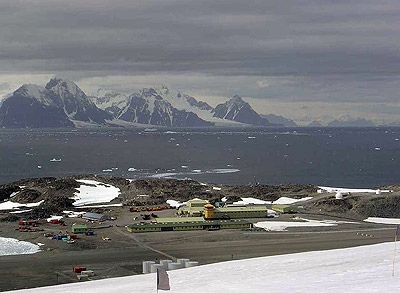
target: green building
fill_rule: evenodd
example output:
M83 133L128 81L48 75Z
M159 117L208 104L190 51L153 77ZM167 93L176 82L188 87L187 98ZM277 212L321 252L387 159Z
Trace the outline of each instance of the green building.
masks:
M286 213L297 213L298 211L298 210L297 206L288 205L280 204L276 204L272 205L272 210L277 211L275 212Z
M236 229L251 228L252 224L246 221L242 220L215 220L207 221L202 218L191 222L191 218L170 218L171 220L163 222L158 221L154 223L141 223L133 224L127 227L128 232L132 232L136 233L145 232L170 231L179 231L202 230L208 230L231 229Z
M186 205L179 207L178 212L179 215L193 217L203 217L204 207L207 203L207 201L203 200L189 200L191 201L187 201Z
M266 205L237 205L233 204L222 207L217 208L203 200L194 200L192 201L188 201L185 206L181 206L178 210L178 214L182 216L193 217L203 217L208 220L213 219L225 219L248 218L255 218L266 217L271 216L268 209Z
M72 233L75 234L81 234L86 232L88 228L87 229L87 225L83 224L79 224L81 225L73 225L72 228Z

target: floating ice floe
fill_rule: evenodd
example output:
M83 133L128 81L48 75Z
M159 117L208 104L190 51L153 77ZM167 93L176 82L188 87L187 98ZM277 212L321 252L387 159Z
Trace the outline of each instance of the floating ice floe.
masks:
M375 151L380 151L382 149L379 147L375 147Z
M120 189L108 184L107 184L93 180L75 180L81 184L77 190L72 198L72 199L76 201L72 204L75 206L80 206L99 203L104 203L109 202L114 199L118 197L120 193Z
M29 203L23 204L15 202L9 201L5 201L7 202L0 203L0 210L10 210L22 208L27 207L34 207L38 206L44 202L44 200L34 203Z
M132 167L130 168L128 168L128 172L132 172L136 171L136 169Z
M319 186L317 187L321 190L317 192L320 193L326 192L331 193L335 193L339 192L346 193L375 193L378 191L374 189L359 189L349 188L345 188L327 187ZM393 192L391 190L380 190L381 193Z
M277 200L272 202L272 204L284 204L288 205L300 202L305 201L312 199L312 197L307 197L299 199L290 198L286 197L281 197Z
M27 254L31 254L39 252L40 250L39 246L29 242L23 241L18 240L13 238L8 238L0 237L0 256L11 255Z
M111 169L103 169L102 172L113 172L113 170Z
M60 162L63 160L61 159L54 158L49 161L51 162Z
M37 168L40 169L43 167L40 165L38 165Z
M385 218L373 217L369 217L363 221L367 222L383 224L398 225L400 225L400 218Z
M219 168L221 169L213 169L207 172L207 173L224 174L240 172L240 169L226 168L221 168L223 169Z

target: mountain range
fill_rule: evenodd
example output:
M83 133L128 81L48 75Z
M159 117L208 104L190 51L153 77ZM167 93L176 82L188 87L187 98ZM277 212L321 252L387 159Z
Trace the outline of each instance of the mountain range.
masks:
M172 92L165 85L158 89L146 88L130 95L126 95L108 90L100 89L90 95L86 95L74 82L58 78L53 78L44 87L33 84L24 84L1 102L0 107L0 127L13 128L69 127L73 127L85 125L150 125L172 127L201 127L237 125L273 126L265 117L261 117L251 106L240 97L236 96L224 103L218 105L214 108L205 102L198 100L194 97L180 92Z

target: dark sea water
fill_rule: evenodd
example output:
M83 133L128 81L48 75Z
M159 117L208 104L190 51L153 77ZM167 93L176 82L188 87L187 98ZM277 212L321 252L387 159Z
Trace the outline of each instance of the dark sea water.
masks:
M0 130L0 183L5 183L28 177L54 176L58 177L76 174L106 174L131 178L190 178L200 181L230 184L247 184L257 182L265 184L296 183L309 183L328 186L345 187L370 187L381 185L400 183L400 128L346 128L314 129L300 128L292 129L272 128L260 130L239 129L233 130L224 129L212 130L165 130L153 132L126 130ZM61 159L61 162L50 162L52 158ZM135 172L128 172L128 168L136 168ZM107 169L113 172L102 171Z

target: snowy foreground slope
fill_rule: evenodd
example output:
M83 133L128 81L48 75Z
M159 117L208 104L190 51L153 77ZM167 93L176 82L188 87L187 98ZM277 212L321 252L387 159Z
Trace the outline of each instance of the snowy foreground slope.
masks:
M167 272L170 274L171 292L310 292L397 292L400 287L400 255L398 255L397 273L395 277L391 276L394 243L379 244L352 248L302 253L225 262ZM53 293L78 292L82 293L97 292L111 292L115 293L130 292L155 292L155 274L133 276L109 279L26 290L14 291L12 292L36 292Z

